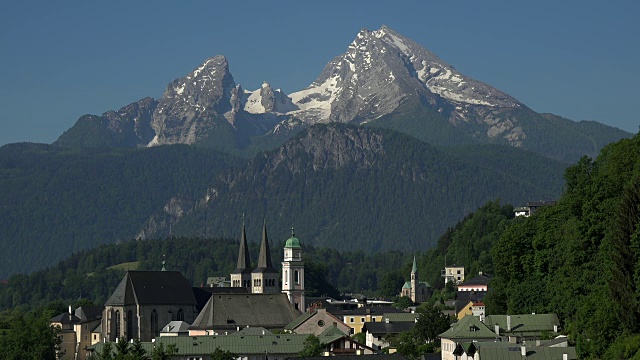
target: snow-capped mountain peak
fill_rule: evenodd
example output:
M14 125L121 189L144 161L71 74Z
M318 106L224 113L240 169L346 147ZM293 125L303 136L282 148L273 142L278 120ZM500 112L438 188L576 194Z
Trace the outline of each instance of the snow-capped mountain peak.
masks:
M423 97L431 98L430 102L433 106L440 101L451 102L461 108L471 105L493 107L515 107L520 105L518 101L494 88L461 74L454 68L420 45L396 32L384 24L380 29L373 31L362 29L347 49L345 53L333 59L314 82L304 90L291 94L292 101L301 109L294 114L310 122L339 121L349 121L354 118L359 118L363 121L369 121L393 111L404 99L421 93Z

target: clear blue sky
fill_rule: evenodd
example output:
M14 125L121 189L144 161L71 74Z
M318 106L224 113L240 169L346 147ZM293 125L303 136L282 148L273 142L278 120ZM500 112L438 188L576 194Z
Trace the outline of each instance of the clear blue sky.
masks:
M640 123L637 107L640 102L640 1L464 1L460 0L420 1L221 1L8 1L3 3L0 22L0 145L18 141L52 142L84 113L101 114L148 96L159 98L170 81L185 75L209 57L222 53L228 58L235 81L247 89L256 89L264 80L288 93L304 88L311 83L330 59L344 52L361 28L376 29L385 24L420 43L464 74L489 84L515 97L538 112L550 112L576 120L596 120L637 134Z

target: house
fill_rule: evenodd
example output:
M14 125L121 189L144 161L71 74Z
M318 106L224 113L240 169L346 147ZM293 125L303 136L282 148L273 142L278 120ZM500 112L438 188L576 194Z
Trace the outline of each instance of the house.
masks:
M487 326L502 337L507 337L509 343L517 343L534 341L548 336L555 337L559 335L560 322L556 314L524 314L522 315L491 315L487 316L484 322Z
M464 292L487 292L489 283L492 277L479 271L479 274L473 278L462 283L457 285L457 293Z
M405 282L401 290L400 296L409 297L413 303L418 303L426 301L431 295L432 291L428 282L419 282L419 275L415 256L414 256L412 268L410 275L410 281Z
M463 266L454 265L449 266L445 266L445 270L441 270L441 277L444 277L445 285L449 282L453 282L454 284L463 283L465 276L465 270Z
M351 328L351 333L353 334L362 332L362 328L366 322L382 322L384 314L391 313L402 313L403 311L394 307L384 306L367 306L367 307L345 310L327 309L331 314L339 318Z
M61 339L60 349L58 351L58 357L61 359L86 359L87 353L84 349L92 345L93 340L93 336L92 332L101 321L103 307L99 306L79 307L72 312L72 307L70 306L68 311L50 319L50 325L60 327L61 331L60 335Z
M178 353L172 359L181 360L194 359L211 360L210 355L217 349L230 352L236 355L237 359L248 360L282 360L297 356L304 348L304 343L309 335L305 334L274 334L266 332L262 334L252 334L240 332L232 335L212 336L193 336L157 337L154 343L142 343L145 348L162 345L165 349L172 344L177 347ZM341 333L334 328L329 328L326 334L318 335L319 340L324 346L324 352L327 356L342 355L374 354L374 350ZM100 343L95 345L93 351L101 352L104 344Z
M282 329L302 314L289 301L287 294L283 293L272 293L260 294L254 293L250 294L218 294L212 296L189 328L189 336L222 335L237 331L246 327L262 327L268 329Z
M316 309L312 309L311 311L304 313L287 325L284 329L286 331L301 334L309 334L318 335L325 331L330 326L335 327L343 333L346 334L350 334L351 328L340 319L325 310L327 309L320 308Z
M411 330L416 325L416 320L410 321L392 321L388 318L383 318L383 321L379 322L367 322L364 324L362 332L366 333L366 345L374 349L379 350L390 346L390 338L396 336L401 333Z
M526 206L520 207L515 207L514 210L515 216L521 216L528 217L537 211L540 207L555 205L556 201L547 200L545 201L540 201L528 202Z
M476 342L470 342L457 344L454 354L459 359L490 360L500 359L511 360L578 360L577 355L574 347L530 346L525 344L519 346L506 342L493 342L480 341Z
M113 341L117 338L123 337L127 339L139 339L144 342L156 338L164 326L172 321L184 321L190 323L194 321L197 314L196 301L191 285L187 279L178 272L174 271L127 271L124 277L114 292L105 304L105 308L102 317L102 336L107 341Z
M190 325L183 321L172 321L163 327L160 333L160 336L188 336L188 330Z
M440 334L441 346L442 360L455 360L460 359L461 354L459 348L462 344L480 341L495 341L499 336L483 323L476 316L466 316L452 325L448 330Z
M458 320L459 320L468 315L477 316L480 320L480 321L484 322L486 313L485 307L484 303L477 301L469 301L466 306L462 307L462 308L456 315Z
M402 355L395 353L393 354L384 354L362 355L357 355L357 357L352 356L348 355L343 355L339 358L342 360L409 360ZM294 357L288 359L290 360L326 360L326 356L320 356L316 357Z

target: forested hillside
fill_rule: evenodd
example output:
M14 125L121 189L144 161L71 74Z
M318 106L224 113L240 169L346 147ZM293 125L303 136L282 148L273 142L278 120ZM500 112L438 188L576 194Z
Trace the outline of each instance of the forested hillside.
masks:
M535 313L556 312L564 323L565 331L576 344L582 358L629 359L640 350L640 280L640 135L606 146L595 161L585 157L566 171L566 190L556 205L542 210L527 219L520 219L506 229L492 250L495 276L491 284L492 290L487 299L488 311L492 313Z
M561 191L564 164L533 153L503 146L481 145L462 148L438 149L408 136L387 130L331 124L312 127L273 151L261 153L249 162L205 148L185 145L163 146L146 149L68 148L38 144L13 144L0 148L0 264L0 279L52 265L73 252L138 236L162 238L172 235L190 237L234 237L245 212L249 237L259 238L260 223L265 219L277 237L286 237L292 224L309 244L349 251L399 250L407 252L428 249L444 230L487 201L498 198L517 204L532 200L555 198Z
M493 159L497 151L481 151L482 147L474 149L475 155L457 156L397 132L336 124L314 126L273 151L259 154L246 167L233 172L212 184L213 193L203 205L181 219L171 229L174 234L189 237L214 233L227 237L232 236L239 226L244 212L249 227L257 230L252 236L258 237L259 224L264 219L283 238L291 224L295 224L297 233L315 246L349 251L362 250L366 252L397 250L405 252L428 250L445 230L489 200L500 198L505 202L520 204L533 200L552 199L561 194L563 164L534 154L515 149L504 153L506 166L501 168L498 160ZM152 236L163 237L168 235L169 227L165 226L152 232ZM531 171L520 171L524 166L512 166L520 161L531 165ZM535 179L540 177L546 178L538 185Z
M185 145L134 150L99 148L72 150L41 144L13 144L0 147L0 275L0 279L17 272L27 272L57 263L74 252L101 244L132 238L150 214L161 209L170 197L177 194L192 196L201 195L215 176L237 162L234 158L205 149Z
M125 269L161 270L164 255L166 255L166 269L180 271L195 287L204 284L209 276L229 276L236 266L239 243L237 239L168 238L164 240L132 240L118 244L102 245L94 249L79 252L51 267L28 275L13 275L5 286L0 284L0 310L21 306L32 310L52 302L74 303L80 298L86 298L98 304L104 303L123 277ZM313 296L327 295L339 298L341 292L357 292L375 295L384 275L400 268L404 268L404 276L408 278L412 256L396 252L365 255L362 251L341 253L330 249L317 249L309 245L301 238L304 247L305 269L305 281L307 294ZM272 260L278 267L282 259L284 242L271 237ZM252 264L256 267L260 244L249 241L249 249L252 259ZM404 280L400 279L394 285L394 296L399 293Z

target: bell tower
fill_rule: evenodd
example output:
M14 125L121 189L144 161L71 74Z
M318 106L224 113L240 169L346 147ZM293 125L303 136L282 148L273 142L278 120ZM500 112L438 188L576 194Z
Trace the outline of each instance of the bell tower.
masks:
M286 242L284 249L284 260L282 263L282 292L286 293L292 305L297 309L304 312L306 310L305 306L304 285L304 263L302 260L302 248L300 242L295 236L294 230L292 227L292 235Z

